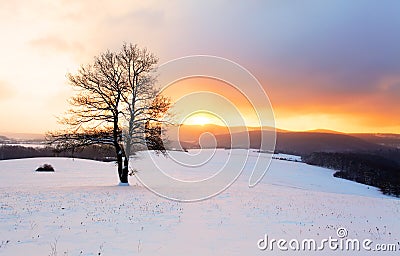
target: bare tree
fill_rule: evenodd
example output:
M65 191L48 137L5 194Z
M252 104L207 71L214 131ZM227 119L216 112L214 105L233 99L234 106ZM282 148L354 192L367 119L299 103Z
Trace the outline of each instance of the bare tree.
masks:
M95 58L93 65L82 66L76 75L68 74L68 79L70 83L78 92L70 101L72 108L60 122L67 125L67 129L50 134L51 141L61 150L70 150L95 144L109 145L114 147L118 169L119 178L121 183L128 183L129 160L132 150L139 145L153 145L152 149L164 151L161 136L160 127L164 121L163 117L170 106L170 100L158 94L155 85L155 77L153 72L159 60L145 49L141 49L136 45L124 43L121 51L117 53L106 51Z

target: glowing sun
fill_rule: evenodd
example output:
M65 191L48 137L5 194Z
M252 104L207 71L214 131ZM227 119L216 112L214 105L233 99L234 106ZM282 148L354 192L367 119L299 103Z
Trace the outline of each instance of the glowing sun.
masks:
M211 118L204 114L194 114L196 115L189 116L184 122L184 124L189 125L199 125L203 126L207 124L213 123L213 121Z

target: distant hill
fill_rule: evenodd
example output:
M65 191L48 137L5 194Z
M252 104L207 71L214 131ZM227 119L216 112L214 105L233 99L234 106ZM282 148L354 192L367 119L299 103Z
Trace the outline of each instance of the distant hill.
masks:
M260 132L260 127L247 127L239 126L227 128L227 127L211 124L205 125L184 125L173 127L168 128L166 133L168 138L170 142L170 147L175 148L179 148L179 142L183 148L199 148L199 141L200 137L201 137L202 147L214 147L214 140L210 136L200 136L206 133L210 133L218 137L217 142L217 146L220 148L230 147L230 134L239 134L240 139L242 142L241 144L246 145L244 142L248 132L252 133L256 132Z
M316 152L339 152L362 151L373 151L383 149L384 147L380 145L366 141L360 138L345 134L335 133L306 132L305 132L291 132L287 133L277 133L277 139L276 150L278 151L289 152L295 154L304 155Z
M335 152L374 151L387 149L400 144L400 135L352 134L347 134L328 130L318 129L318 130L303 132L295 132L280 130L276 131L276 151L300 155L306 155L315 152ZM217 142L217 147L222 148L226 148L231 146L231 136L227 128L216 125L207 125L203 126L183 126L179 127L179 139L173 136L169 138L174 142L172 144L176 146L179 140L184 148L199 148L199 138L202 133L207 132L213 133ZM235 146L242 147L259 148L261 143L261 134L268 135L269 131L261 131L256 128L248 128L248 132L245 131L246 127L232 127L231 133L237 140ZM214 139L210 136L204 136L201 140L203 147L214 147ZM247 135L250 140L250 145L247 145ZM177 134L177 129L173 131Z
M339 152L362 151L375 151L383 148L384 147L349 135L341 134L318 133L312 132L276 132L276 145L275 147L276 151L298 155L306 155L315 152ZM250 143L250 148L260 148L261 142L261 131L249 131ZM224 135L217 135L216 137L219 147L229 147L230 143L230 135L226 134ZM246 141L247 134L245 133L234 134L245 141ZM268 136L268 132L263 131L264 135ZM242 143L243 147L246 143Z
M6 132L2 132L0 137L7 137L8 139L15 140L22 140L26 141L29 140L38 141L42 141L46 138L45 137L43 134L29 133L20 133Z
M1 136L0 134L0 142L3 142L11 140L5 136Z
M396 148L400 149L400 134L378 134L380 133L374 134L369 134L362 133L358 134L352 134L350 135L361 139L362 139L366 141L384 146Z
M323 133L338 134L345 134L345 133L332 130L326 129L316 129L312 130L309 130L304 132L317 133Z

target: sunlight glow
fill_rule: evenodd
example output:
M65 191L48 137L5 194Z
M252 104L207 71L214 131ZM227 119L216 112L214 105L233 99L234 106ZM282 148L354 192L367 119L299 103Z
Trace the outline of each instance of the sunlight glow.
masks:
M190 125L199 125L203 126L208 124L212 124L223 125L223 123L217 118L209 114L205 113L197 113L195 114L190 116L183 121L183 124Z
M211 121L208 117L201 115L194 115L185 120L184 124L191 125L198 125L205 126L203 125L207 124L211 123Z

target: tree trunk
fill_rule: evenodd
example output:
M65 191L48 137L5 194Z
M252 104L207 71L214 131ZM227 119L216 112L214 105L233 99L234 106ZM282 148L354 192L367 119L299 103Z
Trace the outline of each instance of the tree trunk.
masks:
M121 151L124 157L124 161L121 175L120 176L120 182L123 183L128 183L129 165L129 156L126 155L125 151L122 146L121 149Z
M114 149L115 147L117 157L118 173L121 185L122 184L128 184L128 172L126 168L126 171L123 165L123 157L125 156L123 147L119 144L119 139L120 133L119 135L118 119L118 115L114 120L113 139Z
M114 145L116 152L117 157L118 173L119 178L121 183L127 183L127 176L124 180L123 169L123 154L120 145L117 143L114 144Z

